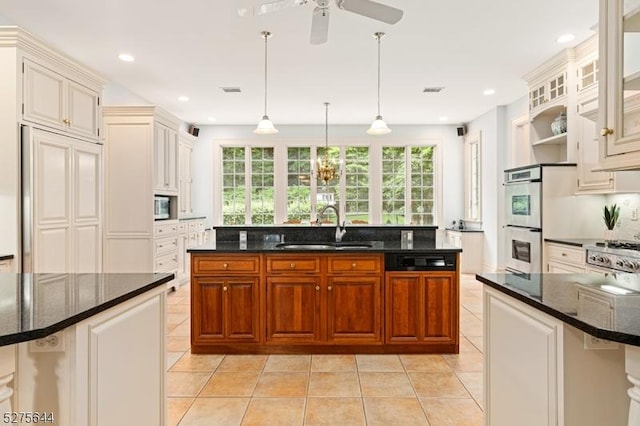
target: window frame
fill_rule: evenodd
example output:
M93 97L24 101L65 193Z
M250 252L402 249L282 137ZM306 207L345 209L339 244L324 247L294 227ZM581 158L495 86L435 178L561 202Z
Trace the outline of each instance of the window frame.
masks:
M464 155L465 159L464 166L465 171L464 176L465 181L464 190L464 202L465 210L464 212L465 222L470 223L482 223L482 132L479 131L474 133L466 135L464 139ZM477 182L477 216L473 215L474 208L472 194L473 181L474 177ZM477 150L477 159L476 176L472 175L472 156L474 146Z

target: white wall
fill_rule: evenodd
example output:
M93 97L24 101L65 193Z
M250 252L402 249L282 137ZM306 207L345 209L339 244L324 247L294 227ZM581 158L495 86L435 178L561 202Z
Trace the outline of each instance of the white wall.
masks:
M621 240L640 241L640 222L638 219L638 213L640 213L640 194L636 193L631 194L622 194L608 195L606 198L606 205L617 204L620 208L620 217L616 229L617 238ZM604 219L601 222L602 235L604 235L604 228L605 230ZM636 213L636 219L632 219L632 213L635 209Z
M365 134L368 125L357 126L353 125L336 125L329 128L329 143L338 144L345 141L361 142L365 141L369 144L377 144L386 141L405 141L409 143L416 140L437 138L442 140L443 152L443 223L438 225L443 226L463 217L463 139L457 135L455 126L392 125L393 133L382 137L373 137ZM220 140L229 140L234 139L246 141L250 143L279 141L285 139L313 139L324 141L324 125L277 126L279 131L277 135L257 135L253 133L254 126L201 126L198 139L195 143L193 161L194 213L207 216L208 225L212 225L213 210L218 205L213 196L213 176L217 172L214 163L214 153L218 146Z

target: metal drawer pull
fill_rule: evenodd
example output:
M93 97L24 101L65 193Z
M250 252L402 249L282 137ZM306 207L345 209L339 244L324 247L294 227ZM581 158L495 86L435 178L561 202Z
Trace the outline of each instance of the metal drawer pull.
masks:
M352 263L352 269L354 269L358 266L357 265L356 263Z
M295 263L291 263L290 266L291 269L295 269L296 265Z
M223 266L223 268L227 269L229 266L227 263L224 263Z
M320 286L315 286L315 290L318 291L320 290Z
M567 254L563 252L563 253L560 254L563 256L567 256Z

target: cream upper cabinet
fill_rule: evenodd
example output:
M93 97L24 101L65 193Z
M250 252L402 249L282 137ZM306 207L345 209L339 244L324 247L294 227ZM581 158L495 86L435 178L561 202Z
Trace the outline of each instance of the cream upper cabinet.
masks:
M600 18L599 23L601 56L600 61L600 111L598 120L601 142L601 165L604 170L625 170L640 169L640 54L640 0L600 0Z
M64 132L76 135L84 138L97 139L99 135L100 100L99 98L100 88L90 88L76 82L45 66L24 57L23 64L23 103L22 108L24 120L43 125Z
M154 123L154 163L155 189L157 194L178 195L178 136L176 130L159 123Z
M192 204L192 164L193 142L194 137L190 135L180 134L179 139L179 215L188 215L193 213Z

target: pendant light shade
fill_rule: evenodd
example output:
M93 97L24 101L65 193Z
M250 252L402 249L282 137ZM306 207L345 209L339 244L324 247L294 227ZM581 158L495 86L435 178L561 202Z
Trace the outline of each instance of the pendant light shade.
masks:
M378 107L377 111L378 113L371 126L366 133L370 135L383 135L391 133L392 130L388 127L386 123L383 119L381 115L380 108L380 40L386 34L383 32L376 32L373 37L377 39L378 47L378 66L377 70L378 72L377 91Z
M264 70L264 114L262 118L259 122L257 127L254 131L254 133L259 134L274 134L278 132L269 118L267 112L267 40L272 34L267 31L262 31L261 34L265 41Z

